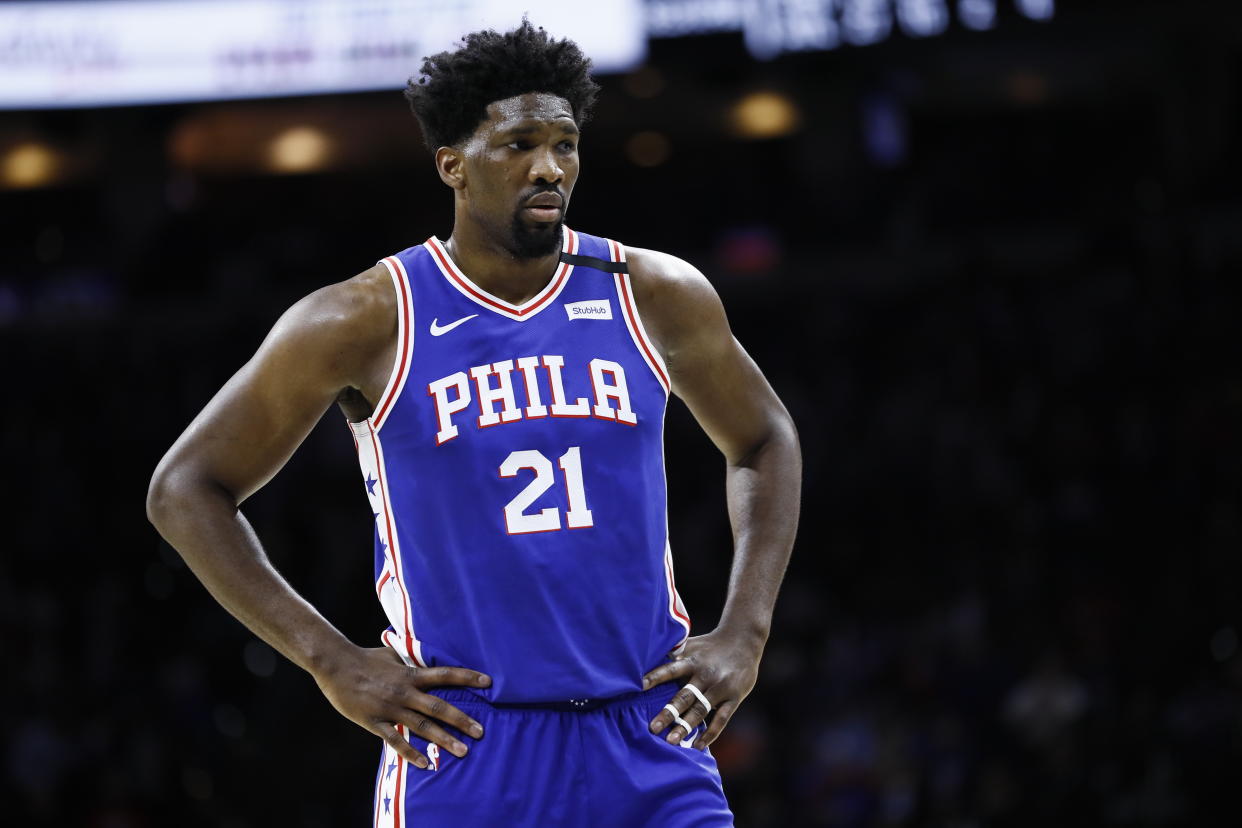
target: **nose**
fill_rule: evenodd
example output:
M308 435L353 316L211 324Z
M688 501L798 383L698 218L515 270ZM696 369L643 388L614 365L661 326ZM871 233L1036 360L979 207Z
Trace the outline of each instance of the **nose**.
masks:
M551 148L545 147L534 153L529 174L531 182L537 184L552 184L559 183L564 176L564 172L557 162L554 153Z

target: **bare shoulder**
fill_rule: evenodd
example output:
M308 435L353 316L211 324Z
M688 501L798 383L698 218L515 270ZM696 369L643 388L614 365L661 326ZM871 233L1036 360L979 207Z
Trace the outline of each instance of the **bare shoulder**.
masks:
M355 387L367 390L377 382L376 377L386 375L386 359L390 359L397 332L397 296L385 265L378 264L356 276L318 289L291 306L277 322L263 347L282 364L299 366L298 370L312 370L324 380L342 388Z
M667 361L675 359L680 349L700 336L729 330L723 307L715 289L699 269L679 257L659 251L626 246L625 250L638 309L646 328Z
M634 288L640 299L652 296L669 294L676 295L685 294L690 296L716 293L705 276L692 264L674 255L655 250L626 246L625 251Z
M321 334L342 335L361 344L386 329L390 329L396 325L397 298L388 272L383 264L377 265L349 279L328 285L313 292L292 306L279 323L314 329Z

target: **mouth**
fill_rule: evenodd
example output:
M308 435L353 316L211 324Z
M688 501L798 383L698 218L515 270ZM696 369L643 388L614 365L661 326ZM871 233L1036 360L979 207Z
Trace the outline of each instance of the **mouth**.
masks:
M554 207L550 206L534 205L523 207L524 213L537 221L546 222L553 222L560 218L562 210L559 206Z
M544 222L554 222L561 217L564 206L564 199L558 192L544 191L537 194L526 200L523 205L523 211L529 216L537 221Z

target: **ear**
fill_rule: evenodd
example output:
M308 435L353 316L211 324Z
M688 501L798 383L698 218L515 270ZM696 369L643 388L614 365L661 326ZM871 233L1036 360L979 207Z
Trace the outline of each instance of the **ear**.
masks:
M451 188L461 191L465 186L465 179L464 156L459 150L448 146L443 146L436 150L435 159L437 171L442 181Z

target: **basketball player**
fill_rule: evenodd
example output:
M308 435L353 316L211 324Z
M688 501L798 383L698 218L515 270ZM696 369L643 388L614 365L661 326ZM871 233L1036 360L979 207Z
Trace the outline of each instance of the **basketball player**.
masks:
M718 296L698 270L672 256L573 231L563 222L579 172L578 142L597 90L580 49L525 23L515 31L471 33L459 50L430 57L407 93L454 203L453 233L398 252L352 279L315 291L284 314L255 355L194 420L156 469L148 499L148 516L222 605L258 635L311 674L337 711L385 741L372 805L374 825L719 826L733 824L709 747L753 686L798 517L800 457L792 421L758 369L732 336ZM349 642L274 570L238 505L274 476L334 400L347 417L375 522L375 587L390 624L377 649ZM662 426L668 393L678 393L725 457L735 560L720 625L695 638L676 590L667 535Z

